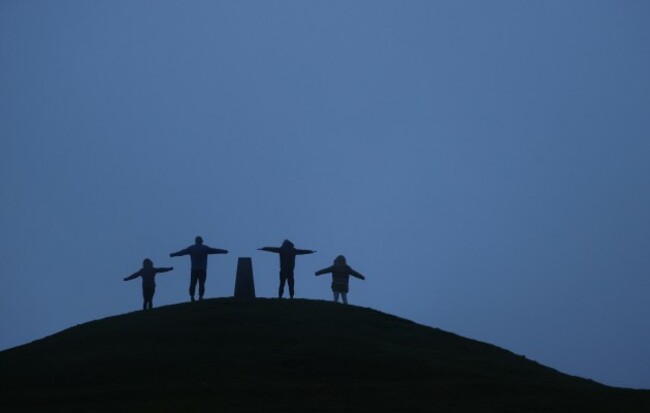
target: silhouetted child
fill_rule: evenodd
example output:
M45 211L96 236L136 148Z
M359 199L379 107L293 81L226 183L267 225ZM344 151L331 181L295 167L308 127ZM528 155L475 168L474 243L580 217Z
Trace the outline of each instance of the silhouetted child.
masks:
M292 299L294 296L294 277L295 259L296 255L312 254L317 251L302 249L298 249L294 248L294 244L288 240L284 240L283 244L279 247L266 247L260 248L257 250L278 253L280 256L280 284L278 292L279 298L282 298L284 290L285 283L288 283L290 295Z
M142 276L142 289L144 302L143 303L143 310L150 309L153 307L152 302L155 291L155 274L166 272L173 270L173 267L168 267L154 268L151 260L147 258L143 260L143 267L138 271L124 279L125 282Z
M365 281L365 277L346 264L346 260L344 256L340 255L335 258L334 265L315 272L315 275L318 276L327 273L332 273L332 282L331 286L333 294L333 300L338 303L339 299L339 295L342 296L342 300L344 304L348 304L347 298L347 294L349 290L349 277L353 276Z

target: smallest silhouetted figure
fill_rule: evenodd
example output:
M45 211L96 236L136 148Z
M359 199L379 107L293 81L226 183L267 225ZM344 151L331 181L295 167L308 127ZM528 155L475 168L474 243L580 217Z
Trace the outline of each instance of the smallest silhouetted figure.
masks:
M173 270L173 267L163 267L157 268L153 267L153 262L148 258L143 260L143 267L133 274L125 278L124 281L128 281L142 276L142 289L144 302L143 303L143 310L152 309L152 302L155 291L155 274L166 272Z
M338 302L339 300L339 295L342 296L342 300L344 304L348 304L347 298L347 294L349 290L349 277L353 276L365 281L365 277L347 265L345 257L339 254L334 261L334 265L315 272L315 275L318 276L327 273L332 273L332 282L331 287L333 294L333 301Z

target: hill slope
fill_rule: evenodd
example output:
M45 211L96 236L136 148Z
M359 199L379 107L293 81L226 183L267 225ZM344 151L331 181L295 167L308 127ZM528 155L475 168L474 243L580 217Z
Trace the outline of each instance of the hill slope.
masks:
M446 412L505 411L522 412L535 411L650 411L650 392L610 388L591 381L565 375L496 347L423 326L372 310L320 301L259 299L252 301L216 299L193 304L182 304L108 318L80 325L38 341L0 353L0 405L4 411L286 411L430 411L439 408Z

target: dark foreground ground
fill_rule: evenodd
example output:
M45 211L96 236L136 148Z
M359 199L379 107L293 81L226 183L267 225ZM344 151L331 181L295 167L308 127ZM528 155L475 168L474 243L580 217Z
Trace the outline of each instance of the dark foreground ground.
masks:
M318 301L261 299L250 301L215 299L193 304L181 304L99 320L75 327L27 345L0 352L0 412L265 412L627 412L650 412L650 392L612 388L590 381L565 375L499 348L368 309Z

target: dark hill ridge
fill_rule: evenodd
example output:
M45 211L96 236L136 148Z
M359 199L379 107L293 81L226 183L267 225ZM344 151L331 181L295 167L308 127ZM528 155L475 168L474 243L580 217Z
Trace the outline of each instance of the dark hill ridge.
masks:
M4 411L175 411L323 411L382 411L506 412L594 411L611 412L650 412L650 392L610 388L594 382L566 375L499 348L368 309L320 301L263 299L240 301L232 299L214 299L194 304L182 304L112 317L83 324L38 341L0 353L0 408Z

